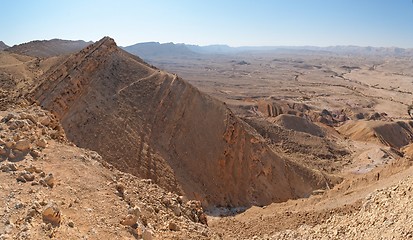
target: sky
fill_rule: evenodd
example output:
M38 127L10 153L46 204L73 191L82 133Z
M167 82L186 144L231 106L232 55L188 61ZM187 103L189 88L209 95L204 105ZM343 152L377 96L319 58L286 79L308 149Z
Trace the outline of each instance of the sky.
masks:
M157 41L162 43L169 42L203 45L218 44L226 44L232 46L325 46L346 45L413 48L413 0L112 0L2 0L0 6L0 40L11 46L30 41L56 38L74 40L96 41L105 36L110 36L121 46L126 46L141 42Z

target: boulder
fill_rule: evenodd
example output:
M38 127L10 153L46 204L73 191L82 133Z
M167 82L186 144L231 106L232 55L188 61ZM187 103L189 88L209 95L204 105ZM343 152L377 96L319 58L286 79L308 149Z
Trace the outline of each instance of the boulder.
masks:
M171 221L168 226L169 230L174 231L178 231L181 229L179 227L175 222Z
M54 226L59 226L61 221L61 214L60 210L57 206L56 204L51 203L46 206L42 212L42 218L45 223L50 223Z
M29 140L23 140L25 139L17 141L14 147L16 149L20 151L24 151L22 152L29 150L31 147L31 145Z

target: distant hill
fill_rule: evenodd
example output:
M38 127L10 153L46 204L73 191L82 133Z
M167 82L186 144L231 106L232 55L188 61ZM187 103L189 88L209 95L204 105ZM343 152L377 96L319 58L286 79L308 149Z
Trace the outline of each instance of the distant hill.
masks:
M350 54L364 55L399 56L413 56L413 49L409 49L394 47L377 47L343 46L331 46L327 47L305 46L251 46L231 47L227 45L210 45L206 46L190 45L186 45L191 51L203 54L230 54L246 52L281 52L285 53L291 52L295 53L299 52L316 53L314 52L325 53Z
M25 43L11 47L6 50L7 51L15 53L20 54L37 57L49 57L67 54L73 53L78 51L82 49L93 42L86 42L82 40L75 41L67 40L55 39L50 40L46 40L38 41L38 40Z
M162 44L158 42L146 42L144 43L139 43L129 46L122 48L130 53L138 56L144 59L151 59L165 57L193 57L199 55L188 48L187 45L183 44L166 43Z
M3 50L10 47L7 45L2 41L0 41L0 50Z
M231 47L227 45L210 45L206 46L190 45L186 45L189 49L195 52L206 54L224 54L238 52L238 48Z
M319 48L326 51L327 51L339 53L347 53L371 55L383 55L402 56L413 55L413 49L409 49L394 47L373 47L367 46L369 47L351 46L329 46L331 47Z
M148 60L154 60L166 57L167 58L197 57L208 54L227 54L250 53L288 53L325 54L333 53L338 54L363 55L394 56L413 56L413 49L407 49L395 47L376 47L344 46L331 46L327 47L307 46L250 46L232 47L224 44L202 46L196 45L167 43L161 44L157 42L147 42L143 43L139 43L122 48L128 52Z

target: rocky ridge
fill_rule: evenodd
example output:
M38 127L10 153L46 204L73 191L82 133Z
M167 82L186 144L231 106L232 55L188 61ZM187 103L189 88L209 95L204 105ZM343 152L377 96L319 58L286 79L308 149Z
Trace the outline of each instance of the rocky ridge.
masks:
M409 211L411 176L412 137L411 122L397 120L375 110L366 112L362 109L342 109L331 111L296 102L282 101L249 104L240 108L251 115L238 115L228 109L226 105L206 96L177 76L161 71L118 49L111 38L106 38L98 43L70 56L62 56L43 59L0 51L0 120L0 239L272 239L318 239L411 238ZM309 197L266 205L264 196L249 190L253 188L279 196ZM24 98L26 91L35 89L29 96L50 109L53 114L35 105L30 106ZM217 203L223 208L211 208L207 217L201 205L209 207ZM80 148L75 145L96 149L106 154L102 158L97 152ZM214 187L220 190L216 198L207 195ZM259 206L231 208L246 203ZM225 156L216 161L210 160L221 154ZM338 178L326 173L339 173Z
M69 139L77 145L97 151L108 161L119 169L143 178L151 178L158 184L169 190L184 194L190 198L200 200L204 206L240 206L261 205L309 195L313 190L326 187L333 184L326 176L287 159L281 158L269 148L259 134L233 114L226 105L204 94L177 76L159 70L145 63L140 59L119 49L111 38L106 37L98 42L69 57L45 73L40 84L32 94L32 98L43 107L51 111L61 122ZM109 134L101 129L109 129Z

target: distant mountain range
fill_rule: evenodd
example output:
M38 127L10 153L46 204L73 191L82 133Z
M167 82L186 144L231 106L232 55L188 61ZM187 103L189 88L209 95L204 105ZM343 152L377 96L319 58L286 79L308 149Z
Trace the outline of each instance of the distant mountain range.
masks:
M166 43L162 44L158 42L147 42L143 43L139 43L129 46L122 48L132 54L136 55L145 59L150 59L162 57L194 57L200 54L196 52L191 50L187 45L183 44Z
M413 49L407 49L395 47L371 47L349 46L332 46L326 47L304 46L255 46L235 47L231 47L227 45L216 45L200 46L196 45L167 43L162 44L157 42L148 42L144 43L139 43L125 47L123 49L135 55L137 55L145 59L152 59L166 57L194 57L206 54L228 54L251 53L275 52L290 53L304 52L311 53L333 53L338 54L361 55L399 56L413 56Z
M190 58L199 57L212 54L222 54L259 53L287 53L326 54L330 53L337 54L381 56L413 56L413 49L409 49L394 47L371 47L349 46L332 46L326 47L304 46L255 46L233 47L226 45L213 45L203 46L179 43L180 44L171 43L145 42L127 46L122 48L128 52L147 60L153 60L165 58ZM61 40L62 39L53 39L51 40L33 41L9 47L0 40L0 50L37 57L46 57L55 56L72 53L78 51L88 45L92 44L93 42Z

